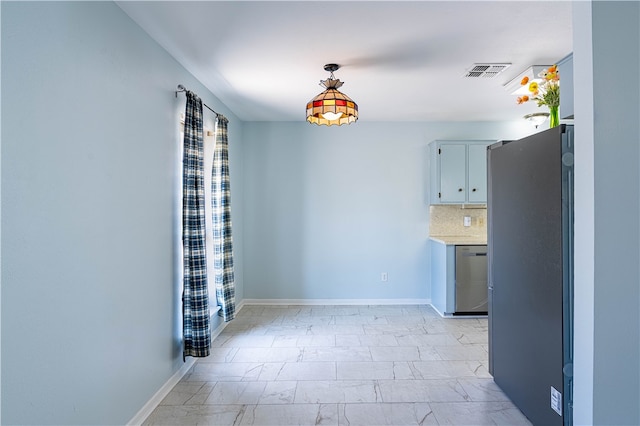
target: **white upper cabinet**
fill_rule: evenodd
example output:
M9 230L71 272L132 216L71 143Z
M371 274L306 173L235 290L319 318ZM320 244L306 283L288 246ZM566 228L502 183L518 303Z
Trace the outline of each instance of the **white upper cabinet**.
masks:
M487 146L490 143L484 143L482 144L468 144L468 203L487 203Z
M559 115L561 119L574 119L574 92L573 69L573 61L572 54L569 54L568 56L559 61L557 65L560 78L560 98Z
M438 157L440 169L439 177L440 179L439 196L442 202L459 203L465 203L467 196L466 192L467 182L467 148L466 144L441 144L439 148L439 153Z
M486 147L496 141L433 141L430 145L430 187L431 191L430 198L431 204L486 204L487 197Z

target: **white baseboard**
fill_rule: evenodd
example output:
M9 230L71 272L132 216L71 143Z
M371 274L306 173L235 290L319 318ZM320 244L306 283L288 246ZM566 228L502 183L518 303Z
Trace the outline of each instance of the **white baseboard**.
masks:
M188 358L180 369L173 374L170 378L152 397L127 424L128 426L141 425L146 419L182 378L196 362L196 359L192 358Z
M438 309L435 305L431 305L434 310L443 318L449 318L453 316L450 314L445 314Z
M172 375L169 379L151 398L126 425L131 426L136 426L141 425L152 412L191 368L196 363L197 359L192 357L188 357L182 367ZM228 323L222 322L216 329L212 331L211 340L212 341L223 331L227 324ZM239 311L242 306L236 309Z
M431 305L431 299L243 299L241 303L243 305L361 305L375 305Z

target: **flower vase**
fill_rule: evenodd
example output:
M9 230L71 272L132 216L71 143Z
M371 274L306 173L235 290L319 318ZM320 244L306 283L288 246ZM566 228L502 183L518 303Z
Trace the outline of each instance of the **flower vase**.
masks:
M552 128L557 126L560 124L559 117L559 107L557 106L549 106L549 127Z

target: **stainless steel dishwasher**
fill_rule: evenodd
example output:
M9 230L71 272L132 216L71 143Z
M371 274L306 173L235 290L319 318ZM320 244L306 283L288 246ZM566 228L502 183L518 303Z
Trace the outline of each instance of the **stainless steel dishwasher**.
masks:
M487 283L488 279L487 258L487 245L460 245L456 246L455 273L455 315L474 314L486 314L488 309L488 290Z

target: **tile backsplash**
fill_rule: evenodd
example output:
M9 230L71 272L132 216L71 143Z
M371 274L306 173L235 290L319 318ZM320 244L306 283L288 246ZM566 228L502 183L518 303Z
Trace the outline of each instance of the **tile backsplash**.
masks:
M430 214L429 235L434 236L487 236L487 211L486 207L474 206L475 207L456 205L430 205ZM471 217L471 226L467 227L464 226L464 219L465 215Z

